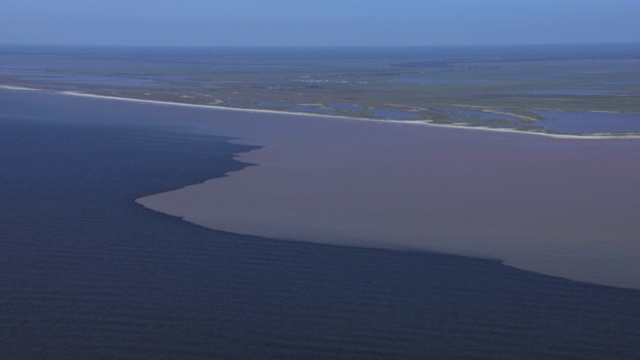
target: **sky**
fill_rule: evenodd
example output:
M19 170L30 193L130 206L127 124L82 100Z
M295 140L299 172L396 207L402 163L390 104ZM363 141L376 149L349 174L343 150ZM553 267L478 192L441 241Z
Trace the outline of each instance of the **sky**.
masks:
M532 44L640 42L640 0L1 0L0 5L0 44L112 45L227 46L410 46Z

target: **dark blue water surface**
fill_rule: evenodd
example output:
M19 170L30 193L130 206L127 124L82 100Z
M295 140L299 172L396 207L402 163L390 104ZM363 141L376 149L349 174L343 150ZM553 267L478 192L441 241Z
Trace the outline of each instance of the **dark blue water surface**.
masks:
M53 95L0 91L0 359L517 359L640 359L640 291L611 288L567 281L508 268L494 261L433 254L327 246L241 236L209 230L136 206L134 198L198 182L246 166L232 159L232 154L252 149L218 137L184 133L182 123L168 121L165 107L110 102ZM185 108L171 113L192 116Z

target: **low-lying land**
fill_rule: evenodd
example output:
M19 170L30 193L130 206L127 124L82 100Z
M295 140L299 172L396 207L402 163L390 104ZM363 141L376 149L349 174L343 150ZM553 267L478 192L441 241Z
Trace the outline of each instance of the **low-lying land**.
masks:
M636 44L621 45L434 48L117 48L3 47L0 51L0 84L36 88L89 93L99 95L247 109L261 109L365 118L409 121L573 135L597 134L624 135L640 133L640 46ZM575 121L582 114L590 114L588 121Z

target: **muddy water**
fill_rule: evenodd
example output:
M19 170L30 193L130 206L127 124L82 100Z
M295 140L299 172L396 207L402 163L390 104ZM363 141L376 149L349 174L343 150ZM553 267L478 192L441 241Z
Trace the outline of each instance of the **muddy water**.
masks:
M221 112L215 118L223 120L201 125L198 130L239 137L241 142L260 145L264 148L239 155L240 160L258 165L216 180L137 200L145 206L208 227L241 234L355 246L420 249L503 260L507 265L575 280L640 289L640 192L637 187L640 182L640 140L584 140L551 138L524 134L504 133L284 115Z

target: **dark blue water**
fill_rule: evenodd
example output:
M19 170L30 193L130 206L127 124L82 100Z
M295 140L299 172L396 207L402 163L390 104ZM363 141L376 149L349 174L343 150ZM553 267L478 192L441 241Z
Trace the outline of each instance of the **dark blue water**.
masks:
M137 197L201 181L246 166L231 159L233 153L251 149L213 136L186 134L181 123L166 121L167 108L62 97L0 92L0 353L2 359L400 359L639 359L640 351L640 292L578 283L515 270L492 261L424 253L349 248L280 241L215 232L140 207L132 201ZM197 116L186 109L168 113Z

